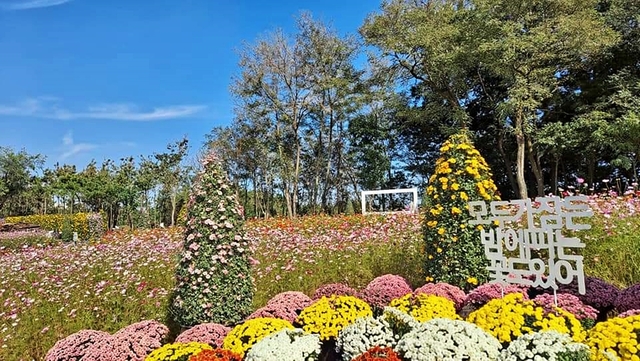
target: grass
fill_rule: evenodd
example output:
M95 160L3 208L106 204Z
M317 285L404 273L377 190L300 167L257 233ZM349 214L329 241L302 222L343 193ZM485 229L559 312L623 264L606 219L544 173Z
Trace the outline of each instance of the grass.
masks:
M168 294L173 286L173 271L181 246L180 229L155 229L129 233L121 231L107 235L99 244L70 244L14 243L10 248L0 239L0 244L5 250L0 257L0 359L8 361L41 360L56 341L82 329L94 329L112 332L143 319L164 320ZM257 287L254 302L256 308L264 305L269 298L282 291L297 290L310 294L319 286L326 283L341 282L360 289L375 277L389 273L403 275L415 288L423 284L420 216L395 214L386 216L303 217L294 220L280 219L247 221L247 230L257 239L255 257L257 261L254 272ZM640 282L640 216L640 202L636 199L595 199L592 204L595 215L589 221L594 227L577 235L588 245L584 252L586 274L599 277L622 287Z

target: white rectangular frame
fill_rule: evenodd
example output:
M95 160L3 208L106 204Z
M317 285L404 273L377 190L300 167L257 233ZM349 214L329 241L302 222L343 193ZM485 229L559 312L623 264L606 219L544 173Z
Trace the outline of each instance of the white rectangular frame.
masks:
M381 190L377 190L361 191L361 207L363 215L367 214L366 209L366 196L369 195L385 194L406 193L413 193L413 201L411 205L410 212L414 214L417 210L418 198L417 192L417 188L413 188L395 189ZM378 212L368 212L371 213L380 213ZM388 211L383 213L389 213Z

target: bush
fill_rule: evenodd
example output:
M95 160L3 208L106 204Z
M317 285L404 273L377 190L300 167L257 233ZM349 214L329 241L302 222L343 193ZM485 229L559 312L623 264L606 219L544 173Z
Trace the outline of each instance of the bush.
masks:
M109 333L101 331L89 330L82 330L58 341L47 353L45 357L45 361L76 361L82 359L87 351L92 345L112 336Z
M251 313L254 288L251 275L249 258L251 243L245 233L243 215L235 194L217 158L211 154L203 160L203 169L198 175L188 202L188 218L183 249L180 261L176 268L176 287L173 292L170 310L174 320L182 326L190 326L202 323L218 323L228 325L237 324Z
M194 342L182 343L175 343L167 344L151 352L145 359L145 361L188 361L189 357L197 354L205 350L212 350L213 348L209 345L205 343Z
M373 315L371 307L364 301L352 296L332 296L329 298L324 297L303 310L297 320L297 323L301 325L305 332L319 334L321 340L334 340L343 328L353 323L359 318Z
M12 217L5 218L6 223L24 223L37 225L48 231L53 231L61 233L64 231L69 232L68 240L71 240L72 232L77 232L80 240L93 242L100 240L105 233L105 220L102 214L98 213L76 213L71 215L65 214L57 214L35 215Z
M205 323L193 327L183 332L176 338L175 342L185 343L192 342L197 342L209 344L210 346L218 348L222 346L223 338L229 333L231 329L223 325L212 323Z
M444 297L425 294L421 293L416 295L412 294L408 294L400 298L395 299L391 301L390 306L410 315L419 322L424 322L436 318L458 319L460 318L456 313L456 308L454 302Z
M435 173L430 177L425 199L425 212L423 234L425 245L425 270L427 281L444 282L457 286L464 290L468 290L479 283L485 283L489 280L488 264L481 241L480 234L481 226L473 227L467 226L467 222L472 219L468 211L468 202L478 200L492 201L499 200L489 167L484 159L474 147L466 134L462 133L451 136L440 149L440 156L436 163Z
M223 348L238 354L244 356L247 351L252 348L254 344L266 337L284 329L294 329L293 325L288 321L274 318L257 318L255 319L249 320L233 328L225 338L223 342Z

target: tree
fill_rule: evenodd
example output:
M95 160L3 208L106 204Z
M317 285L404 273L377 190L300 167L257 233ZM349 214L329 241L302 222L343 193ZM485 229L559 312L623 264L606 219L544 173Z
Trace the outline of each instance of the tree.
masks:
M559 90L560 79L568 74L569 69L576 69L617 42L616 32L607 27L596 8L597 1L549 0L523 1L503 0L477 0L470 22L480 39L478 55L484 67L505 79L508 84L508 96L498 104L502 117L511 126L517 142L516 175L520 198L529 198L525 177L526 157L535 176L538 195L544 195L544 179L540 156L533 147L535 131L539 126L543 103Z
M10 201L14 200L27 190L31 182L32 174L37 168L42 166L44 162L44 157L39 154L30 154L23 150L16 152L10 148L0 147L0 211L6 215L13 210L4 208Z
M203 166L190 193L184 245L181 260L176 269L176 287L172 295L170 312L176 322L184 327L209 322L233 325L241 321L252 311L253 283L250 273L249 253L251 248L250 239L245 235L242 211L234 191L225 174L217 157L212 153L203 158Z
M164 191L169 197L171 206L170 217L171 226L175 225L176 216L180 187L184 181L184 171L182 164L188 150L188 138L183 139L168 145L166 153L157 153L153 155L156 160L157 172Z

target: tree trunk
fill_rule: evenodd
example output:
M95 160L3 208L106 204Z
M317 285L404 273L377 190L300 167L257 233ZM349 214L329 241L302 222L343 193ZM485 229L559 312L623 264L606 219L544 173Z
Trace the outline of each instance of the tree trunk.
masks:
M526 143L523 126L523 115L521 113L517 115L516 124L516 130L517 152L517 182L519 191L519 195L520 199L528 199L528 195L526 183L525 178L525 163Z
M530 164L536 181L537 189L537 196L542 197L544 196L544 176L540 162L540 157L536 153L534 148L533 150L533 144L531 140L530 136L526 136L526 140L528 152L528 156Z
M519 194L519 188L513 173L513 168L511 160L504 150L504 143L503 145L504 138L504 134L501 130L498 135L497 141L498 149L504 162L507 176L511 187L514 194Z
M554 159L554 164L552 176L552 191L554 195L559 195L557 194L558 186L558 172L559 162L560 158L556 156Z

